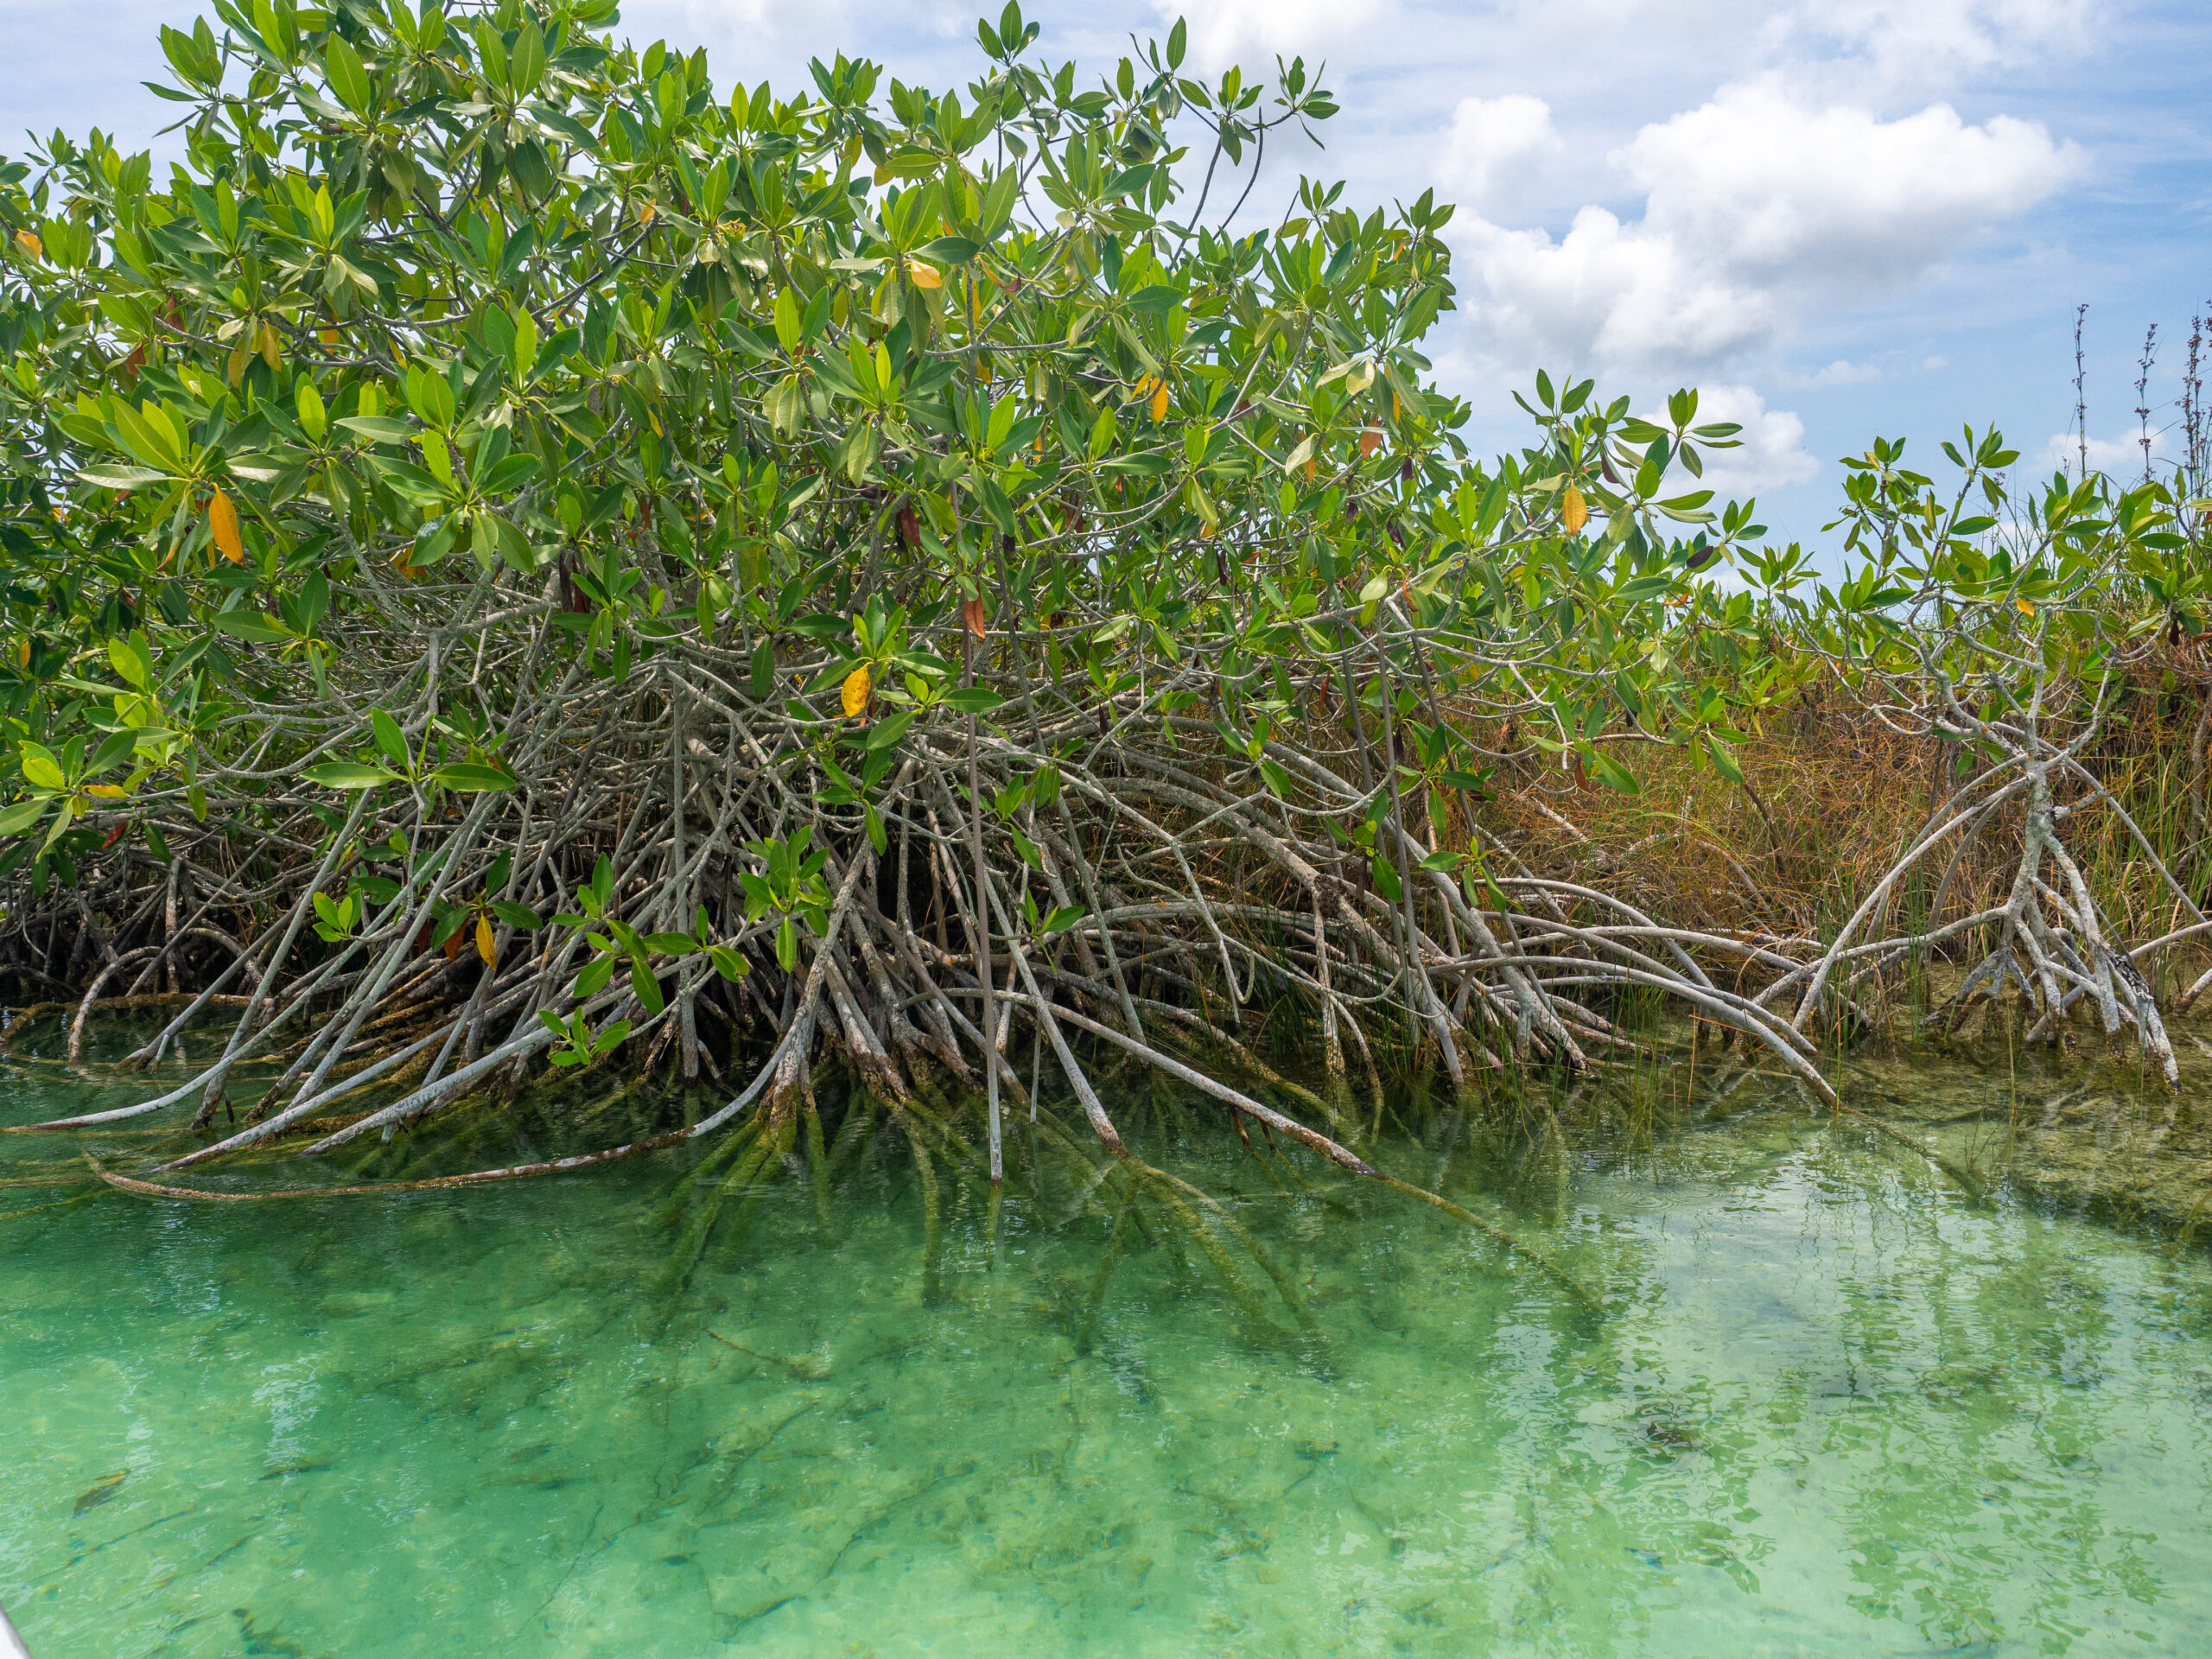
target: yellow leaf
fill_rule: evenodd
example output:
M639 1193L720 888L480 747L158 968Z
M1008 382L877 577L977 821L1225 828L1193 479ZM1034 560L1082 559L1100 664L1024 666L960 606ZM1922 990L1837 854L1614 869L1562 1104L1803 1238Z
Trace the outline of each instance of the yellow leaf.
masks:
M18 658L19 666L27 671L29 667L31 654L31 645L28 638L18 642Z
M340 342L340 333L335 327L325 327L318 330L318 339L321 344L326 346L336 346Z
M943 282L942 275L933 267L923 261L910 257L906 262L907 274L918 288L932 290L941 289Z
M281 353L279 336L272 322L264 320L259 334L259 351L264 363L273 372L279 367Z
M872 677L868 666L865 663L853 671L843 682L841 696L842 709L847 717L858 717L867 707L872 687Z
M655 210L653 205L649 201L641 200L637 206L637 216L640 225L649 225L655 217Z
M89 795L103 798L126 798L129 791L121 785L104 784L85 785L85 792Z
M224 556L232 563L243 563L245 554L236 507L225 493L219 489L213 493L208 505L208 516L213 540Z
M497 967L497 952L493 928L486 915L480 912L477 918L475 931L475 944L480 956L487 966Z
M1149 410L1151 419L1156 423L1163 420L1168 410L1170 399L1170 389L1164 378L1156 380L1150 399Z
M1563 492L1561 500L1561 521L1567 533L1571 536L1579 535L1589 518L1587 506L1579 489L1570 485Z
M28 229L19 229L16 233L15 240L19 247L34 259L41 259L43 256L42 240L35 233Z
M2018 608L2023 614L2032 616L2035 613L2035 607L2031 601L2024 597L2016 597L2015 603Z

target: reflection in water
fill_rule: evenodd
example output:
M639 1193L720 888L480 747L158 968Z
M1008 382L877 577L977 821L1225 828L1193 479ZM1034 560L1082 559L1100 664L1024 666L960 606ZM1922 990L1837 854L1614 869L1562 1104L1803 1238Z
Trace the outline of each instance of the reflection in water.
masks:
M894 1132L855 1147L827 1202L802 1174L721 1218L686 1278L669 1269L707 1189L669 1159L495 1190L219 1207L105 1195L0 1221L0 1592L39 1659L142 1655L1998 1655L2202 1652L2212 1640L2212 1269L2202 1258L2017 1200L1978 1205L1890 1141L1766 1108L1573 1166L1541 1196L1494 1185L1454 1119L1377 1155L1541 1244L1605 1304L1599 1315L1446 1216L1197 1125L1166 1168L1222 1205L1220 1217L1050 1169L1039 1195L1019 1160L994 1240L985 1194L938 1160L937 1271L926 1275L922 1173ZM72 1145L12 1140L8 1179L71 1169ZM55 1108L56 1090L19 1080L1 1114L17 1122ZM79 1196L35 1186L3 1192L2 1211ZM1232 1240L1248 1228L1286 1295Z

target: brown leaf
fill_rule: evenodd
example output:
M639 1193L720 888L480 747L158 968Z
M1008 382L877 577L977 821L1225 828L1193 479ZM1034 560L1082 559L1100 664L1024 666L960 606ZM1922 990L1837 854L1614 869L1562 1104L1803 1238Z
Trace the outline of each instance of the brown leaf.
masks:
M1379 427L1370 426L1362 432L1359 441L1359 450L1363 458L1372 456L1379 448L1382 438L1382 432Z
M978 598L963 601L962 607L962 617L968 632L979 640L987 637L986 614L982 601Z
M909 548L918 549L920 545L918 521L913 508L910 504L901 507L896 518L899 534Z

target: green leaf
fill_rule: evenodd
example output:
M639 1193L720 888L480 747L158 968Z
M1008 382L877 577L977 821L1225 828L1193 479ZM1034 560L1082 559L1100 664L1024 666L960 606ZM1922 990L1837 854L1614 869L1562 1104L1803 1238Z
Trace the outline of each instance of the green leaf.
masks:
M127 728L111 733L86 766L83 776L88 778L97 777L129 760L135 750L137 734L134 730Z
M1394 862L1377 853L1371 861L1371 869L1376 887L1388 901L1394 905L1402 902L1403 889Z
M943 698L943 705L957 712L978 715L991 713L1004 705L1006 699L999 694L982 687L967 687L949 691Z
M512 791L518 786L516 779L508 772L491 766L463 762L441 769L433 774L433 780L444 788L460 792L493 792Z
M1705 741L1706 747L1716 770L1730 782L1741 785L1745 782L1738 759L1728 745L1708 735Z
M67 787L67 781L58 762L49 751L34 742L22 745L21 766L25 778L36 786L51 790L60 790Z
M395 766L404 768L410 763L410 754L402 730L396 720L383 709L373 709L369 716L372 734L378 747Z
M149 467L119 465L101 465L81 469L78 476L85 481L100 487L123 491L132 491L149 485L168 481L169 474Z
M631 965L630 978L632 991L639 1001L651 1013L657 1015L664 1011L665 1005L664 999L657 979L644 964L633 961Z
M339 418L335 424L379 443L402 445L410 442L417 429L404 419L385 416L350 416Z
M21 802L0 813L0 836L13 836L23 834L33 829L43 816L50 803L43 798Z
M526 931L536 931L545 925L543 920L535 912L524 906L508 900L492 900L487 906L491 913L507 925Z
M343 791L370 789L398 780L398 775L383 767L353 762L333 762L306 768L302 774L309 781L327 788Z
M343 37L334 33L327 38L324 48L324 57L329 84L342 102L356 114L368 114L374 100L372 82L359 56Z
M279 619L265 613L245 609L217 613L209 619L211 625L219 632L251 643L271 644L288 642L296 636Z
M645 935L643 941L647 949L657 954L681 957L695 953L698 948L696 942L688 934L662 932Z
M1641 785L1634 774L1599 750L1592 748L1586 752L1592 773L1606 786L1624 794L1633 795L1641 794Z
M907 709L879 721L870 728L865 740L864 747L870 752L883 749L897 743L918 715L916 710Z

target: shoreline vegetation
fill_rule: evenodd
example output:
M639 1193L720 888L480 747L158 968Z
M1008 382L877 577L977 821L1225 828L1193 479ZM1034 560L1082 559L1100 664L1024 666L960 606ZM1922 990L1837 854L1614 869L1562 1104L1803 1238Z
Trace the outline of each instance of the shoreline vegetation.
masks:
M1884 439L1847 462L1839 577L1700 482L1736 435L1683 390L1649 411L1540 374L1525 448L1478 459L1420 346L1456 295L1434 200L1363 212L1309 178L1259 227L1266 152L1305 146L1336 105L1301 61L1262 81L1185 74L1181 24L1096 83L1042 58L1017 6L979 27L978 79L934 94L838 55L798 90L715 86L702 54L617 45L609 0L451 7L219 0L214 21L162 32L185 156L162 176L96 133L0 166L0 973L19 1028L57 1015L68 1065L111 1080L162 1067L135 1103L28 1128L111 1136L98 1175L128 1190L214 1198L231 1171L394 1141L463 1103L485 1120L605 1083L628 1135L568 1156L353 1184L323 1192L503 1179L696 1142L714 1200L670 1217L690 1251L789 1167L828 1175L874 1123L898 1126L934 1217L938 1160L999 1185L1023 1135L1233 1250L1235 1217L1124 1139L1100 1079L1149 1072L1269 1147L1287 1142L1456 1215L1577 1287L1497 1226L1367 1160L1401 1088L1489 1111L1533 1077L1601 1078L1662 1064L1678 1029L1869 1123L1836 1084L1857 1046L2002 1033L2009 1052L2112 1052L2178 1088L2172 1027L2210 984L2204 435L2190 370L2185 457L2164 477L2027 476L1994 429L1917 451ZM120 1012L156 1016L127 1059L87 1062L88 1035ZM1971 1191L1974 1171L1903 1137Z

